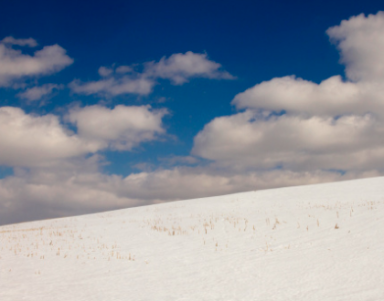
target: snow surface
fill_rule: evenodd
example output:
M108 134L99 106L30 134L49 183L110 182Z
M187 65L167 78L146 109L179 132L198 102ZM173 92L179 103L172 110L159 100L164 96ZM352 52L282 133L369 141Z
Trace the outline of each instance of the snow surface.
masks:
M361 180L259 191L140 207L89 215L4 226L0 227L0 301L39 300L109 300L296 300L346 300L350 301L384 300L384 177Z

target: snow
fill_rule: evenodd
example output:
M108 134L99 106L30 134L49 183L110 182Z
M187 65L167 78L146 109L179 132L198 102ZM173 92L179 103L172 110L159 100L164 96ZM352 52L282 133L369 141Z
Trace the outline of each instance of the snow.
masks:
M109 300L285 300L333 300L384 300L384 177L369 179L250 192L200 199L175 202L81 216L10 225L0 227L0 301L34 300Z

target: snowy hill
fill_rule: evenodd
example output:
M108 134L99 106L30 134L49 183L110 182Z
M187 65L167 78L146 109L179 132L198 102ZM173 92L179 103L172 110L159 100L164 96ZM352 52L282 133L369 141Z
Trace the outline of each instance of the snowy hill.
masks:
M0 301L34 300L109 300L284 300L333 300L384 300L384 177L370 179L242 193L224 196L168 203L82 216L4 226L0 227Z

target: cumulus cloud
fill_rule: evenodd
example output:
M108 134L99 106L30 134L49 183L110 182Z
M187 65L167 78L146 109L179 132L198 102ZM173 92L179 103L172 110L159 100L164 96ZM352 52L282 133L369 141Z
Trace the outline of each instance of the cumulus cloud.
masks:
M141 143L153 140L165 132L162 126L162 118L167 111L152 111L149 106L135 107L118 106L113 109L97 106L74 109L69 114L69 120L76 124L78 133L71 132L61 123L59 117L51 114L38 116L27 114L21 109L13 107L0 107L0 165L15 167L45 167L56 166L71 158L81 157L108 148L119 150L130 150Z
M245 191L287 186L298 185L304 183L308 184L350 179L359 176L364 177L377 175L376 171L372 171L364 173L349 173L342 175L327 171L305 172L295 172L286 170L252 171L239 173L215 169L211 166L209 167L177 167L170 169L136 173L123 178L114 178L111 189L120 195L129 197L141 200L143 204L195 198L213 196Z
M342 175L329 172L296 172L287 171L251 172L239 174L225 174L206 169L192 168L175 168L171 170L160 170L152 172L143 172L132 174L124 178L116 175L106 175L96 172L82 170L84 164L80 164L77 172L64 170L60 168L56 170L35 169L30 173L23 173L0 180L0 224L13 223L23 221L64 216L152 204L177 200L211 196L251 190L285 186L343 180L357 177L376 176L376 172L357 174L348 174Z
M131 66L120 66L116 68L101 66L98 71L102 79L84 83L76 79L69 85L74 93L90 95L93 94L106 94L112 96L124 94L130 94L147 95L151 93L156 84L156 80L161 78L170 80L173 84L178 85L184 84L192 78L227 79L234 79L234 77L227 72L223 70L220 64L208 59L206 54L193 53L189 51L184 54L180 53L174 54L168 58L164 57L158 62L150 62L144 63L144 68L142 72L136 72Z
M15 39L11 37L7 37L0 42L0 86L6 87L25 77L37 76L51 74L59 71L73 63L73 59L66 54L66 50L58 45L46 46L39 50L34 52L32 56L31 55L23 54L21 50L12 49L14 45L23 46L28 46L33 47L37 45L36 41L32 39Z
M384 132L384 56L384 13L374 15L353 17L337 26L330 28L327 32L333 42L337 44L346 67L347 80L342 80L341 76L334 76L318 84L291 76L276 78L259 84L237 95L232 102L238 108L246 111L229 116L214 118L195 138L192 154L215 161L219 165L245 170L252 168L269 169L278 168L283 170L298 171L338 170L344 172L360 172L376 169L384 172L384 145L382 139Z
M83 141L76 135L65 129L57 116L50 114L42 116L37 116L26 114L23 110L13 107L0 107L0 146L1 150L0 155L0 164L8 166L43 166L50 165L59 160L67 158L79 156L90 152L94 152L98 150L100 146L91 143Z
M384 44L384 12L379 12L375 15L370 15L366 17L362 14L343 21L339 26L335 26L328 29L327 33L331 39L338 47L341 53L341 62L346 65L346 76L353 81L384 81L384 58L383 54Z
M369 86L358 86L357 84L343 81L340 76L334 76L325 80L318 84L291 76L287 76L280 78L275 78L269 81L263 82L235 96L232 102L239 109L243 109L268 110L277 112L285 110L289 113L315 115L333 115L349 113L368 113L373 109L371 107L384 109L384 105L377 96L372 94ZM364 102L361 100L363 95L366 96ZM367 103L372 104L367 107Z
M8 177L0 180L0 224L13 223L32 220L66 216L71 215L113 209L121 208L125 206L132 206L139 205L141 201L121 196L102 187L97 187L105 182L101 174L82 173L78 174L73 171L69 174L62 175L59 170L55 172L38 171L34 170L33 174L20 175Z
M121 105L117 106L113 109L110 109L97 105L82 108L78 108L71 111L68 117L69 121L77 125L78 134L82 139L105 145L114 150L129 150L143 142L154 140L157 136L165 133L162 123L162 119L167 113L166 109L160 110L151 110L151 106L125 106Z
M58 90L63 88L63 85L53 84L45 84L41 86L35 86L17 94L18 97L30 101L35 101L40 100L44 97L48 96L53 93L54 90Z
M341 76L334 76L327 79L318 84L299 78L292 76L287 76L280 78L275 78L269 81L263 82L236 95L232 102L239 109L266 110L268 111L279 112L285 111L291 114L305 114L311 116L335 116L349 114L369 114L373 113L379 117L384 119L384 104L383 100L384 90L383 81L361 82L357 82L343 81Z
M384 134L384 124L377 121L372 115L348 115L338 118L313 116L306 118L294 115L270 116L266 117L249 111L231 116L215 118L196 136L192 153L199 156L232 168L239 168L244 170L251 168L269 169L278 167L296 171L327 170L361 170L380 168L384 169L384 146L381 138Z

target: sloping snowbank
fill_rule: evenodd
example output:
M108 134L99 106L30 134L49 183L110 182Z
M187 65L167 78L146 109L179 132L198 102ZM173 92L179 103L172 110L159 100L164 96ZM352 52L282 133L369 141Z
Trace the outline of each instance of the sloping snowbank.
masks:
M75 217L4 226L0 227L0 301L34 300L42 301L63 300L228 300L322 300L346 300L350 301L375 300L384 300L384 177L370 179L242 193L217 197L176 202Z

